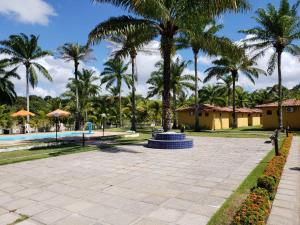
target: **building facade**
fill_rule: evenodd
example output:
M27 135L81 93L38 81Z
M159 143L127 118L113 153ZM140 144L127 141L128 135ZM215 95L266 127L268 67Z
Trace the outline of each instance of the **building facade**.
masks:
M299 130L300 128L300 100L292 99L286 99L288 100L284 100L282 105L283 107L283 126L286 127L290 126L289 127L294 130ZM263 113L262 120L262 124L264 129L276 129L278 126L278 105L277 101L272 103L265 104L261 105L256 106L261 109Z

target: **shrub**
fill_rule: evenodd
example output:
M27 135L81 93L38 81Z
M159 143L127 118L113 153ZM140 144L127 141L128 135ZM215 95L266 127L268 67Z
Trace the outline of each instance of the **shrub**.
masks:
M232 225L261 225L265 224L265 221L270 211L270 208L269 195L268 191L262 188L256 188L249 194L246 200L245 200L236 214L232 223Z
M257 182L257 187L252 190L235 215L233 219L232 225L265 225L271 208L270 199L272 200L276 193L276 189L278 184L281 177L282 171L286 161L292 141L292 135L290 134L284 141L280 151L280 156L274 156L271 160L266 167L264 172L264 176L260 177Z
M260 188L266 189L270 194L274 192L276 188L277 185L276 180L273 176L268 176L264 175L264 176L259 177L257 183L257 187Z

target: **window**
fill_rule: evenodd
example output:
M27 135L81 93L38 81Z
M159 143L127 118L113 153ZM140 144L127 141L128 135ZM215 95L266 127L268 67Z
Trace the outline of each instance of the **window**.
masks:
M199 113L199 117L202 117L202 113Z
M192 116L194 115L194 112L190 111L192 112L189 112L189 115Z
M208 117L210 115L207 113L205 113L205 116Z
M222 113L220 113L220 117L222 117Z
M286 110L288 113L291 113L295 111L294 107L287 107Z
M267 110L267 115L272 115L272 110Z

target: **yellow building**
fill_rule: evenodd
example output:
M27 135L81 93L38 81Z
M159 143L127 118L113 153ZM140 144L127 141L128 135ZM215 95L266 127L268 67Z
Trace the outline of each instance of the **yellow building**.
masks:
M229 129L232 124L232 108L228 107L220 107L212 105L206 104L201 104L199 107L199 117L200 127L203 129L214 130L225 129ZM260 120L261 110L257 109L237 108L236 111L237 123L237 127L241 127L254 126L260 125ZM184 107L186 108L181 108L177 110L178 124L190 127L194 127L195 119L194 113L195 107Z
M290 126L289 127L294 130L299 130L300 128L300 100L293 99L283 100L283 123L284 127ZM278 105L279 104L276 102L266 104L260 105L256 107L262 109L263 113L262 114L262 122L263 128L268 129L276 129L278 126L278 111L277 109Z
M236 111L236 120L237 126L238 128L252 126L257 126L261 125L261 115L262 111L259 109L241 108L237 108ZM231 117L230 124L232 124L232 119Z

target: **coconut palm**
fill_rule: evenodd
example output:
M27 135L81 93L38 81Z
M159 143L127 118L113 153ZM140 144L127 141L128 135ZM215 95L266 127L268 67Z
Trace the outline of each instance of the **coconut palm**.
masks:
M195 77L189 74L184 74L184 71L190 63L190 61L182 61L178 58L174 61L172 61L171 66L171 86L173 102L173 129L177 129L176 109L177 105L177 95L181 93L185 93L189 91L193 91L195 87L191 81L194 81Z
M80 105L79 104L81 111L85 113L85 117L87 120L88 109L91 108L91 101L93 97L97 96L98 93L100 88L99 87L96 83L99 79L98 75L97 77L94 70L83 69L82 71L78 71L78 79L76 82L75 78L71 78L69 84L68 82L67 88L69 88L69 93L71 97L75 100L76 100L76 94L74 97L74 93L76 93L76 88L78 88L78 94Z
M201 103L205 103L213 105L223 106L226 104L225 97L224 99L222 88L219 86L207 85L198 91L199 98L199 102Z
M265 71L262 70L256 67L256 63L252 60L249 59L245 56L241 57L232 55L231 57L225 56L212 62L214 66L211 67L206 70L207 75L204 80L204 82L207 82L213 78L219 79L219 78L227 75L231 75L233 80L232 91L233 120L232 128L236 128L236 83L238 80L240 75L242 74L245 76L254 84L255 82L254 78L258 78L259 74L263 74L266 75Z
M231 104L230 98L231 100L232 86L233 82L232 77L231 75L224 75L226 76L222 76L217 79L221 81L222 82L217 82L218 86L222 87L227 96L227 106L229 107Z
M74 70L75 80L77 83L78 79L78 73L80 62L85 62L92 59L91 52L92 54L92 49L87 46L81 45L77 43L67 43L58 48L59 53L61 57L61 58L68 62L73 62L74 64ZM75 127L75 131L80 129L80 106L78 89L77 84L75 87L76 105Z
M277 10L273 4L269 3L266 10L261 8L257 10L255 19L258 24L258 26L248 30L240 31L250 36L245 39L246 46L250 49L254 51L254 60L264 55L269 49L273 49L273 53L268 62L268 73L272 74L274 71L277 64L278 76L278 125L281 130L283 128L282 113L282 83L281 60L283 52L287 52L293 55L300 55L300 47L294 42L300 39L300 19L297 13L299 7L300 1L296 1L295 5L290 5L288 0L281 0L280 6Z
M115 59L119 58L124 59L129 56L131 61L131 69L132 91L131 102L132 104L131 109L132 113L131 122L131 130L136 131L136 103L135 94L136 90L135 85L135 81L137 80L136 63L136 59L138 52L150 53L150 51L144 47L153 39L155 35L155 31L149 27L132 27L132 29L125 29L120 32L113 31L108 35L107 31L103 29L110 23L110 20L104 22L97 25L94 29L89 35L89 43L99 43L101 40L106 39L114 45L115 49L113 52L113 55Z
M130 74L125 73L127 72L129 63L125 64L122 60L118 59L114 60L112 59L107 61L104 65L104 69L102 73L101 74L102 78L101 81L101 85L106 84L106 89L108 89L115 85L118 91L119 101L119 125L122 126L122 103L121 98L122 86L123 80L129 89L130 88L132 83Z
M22 33L18 35L11 35L8 40L0 41L0 45L3 45L0 48L0 53L8 55L9 58L5 60L10 66L14 66L18 67L22 65L25 67L26 75L26 89L27 107L27 111L29 111L29 83L33 88L37 86L38 82L38 77L37 72L43 76L50 81L52 81L52 77L44 66L36 61L52 54L48 51L45 51L40 48L38 44L39 37L34 35L28 36ZM27 118L27 122L29 122L29 115Z
M17 68L15 68L11 70L8 71L6 68L7 67L7 63L3 61L0 61L0 96L1 96L0 100L0 104L12 104L16 99L17 95L15 91L15 87L14 84L11 80L11 78L13 78L20 79L19 75L16 72Z
M249 93L245 91L242 87L237 87L236 90L236 106L241 108L244 107L248 107L249 105Z
M122 16L115 18L111 18L107 26L103 28L104 32L110 33L110 31L119 31L123 29L130 29L135 26L144 26L153 28L160 37L162 57L164 62L163 75L163 119L164 117L163 126L164 131L167 131L171 129L170 87L171 73L170 68L172 51L174 48L174 37L180 32L184 30L187 17L194 17L196 20L200 15L210 17L221 14L228 11L238 11L249 8L249 6L246 0L216 1L213 2L205 0L168 0L170 1L154 0L93 0L93 2L108 3L127 9L129 12L138 16L135 18L131 16Z
M188 74L184 74L184 71L190 63L190 61L181 61L178 57L176 60L172 61L170 69L171 70L170 91L170 95L172 95L173 101L173 128L177 127L176 113L177 99L177 95L190 90L194 90L194 85L190 82L194 80L194 76ZM155 66L157 70L152 72L150 78L147 82L149 85L148 98L156 95L161 96L163 95L163 61L158 61Z
M192 18L185 24L186 30L177 40L177 48L191 48L194 56L195 83L195 114L195 132L200 130L199 116L198 93L198 56L200 51L210 56L215 56L222 53L228 53L228 51L232 51L237 48L232 44L230 40L224 37L219 37L215 34L222 29L223 25L216 23L214 19L202 17L198 21Z

